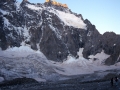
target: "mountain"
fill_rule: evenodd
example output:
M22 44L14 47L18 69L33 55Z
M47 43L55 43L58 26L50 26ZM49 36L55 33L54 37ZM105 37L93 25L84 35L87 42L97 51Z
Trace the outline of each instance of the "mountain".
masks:
M113 32L107 32L101 35L94 25L87 19L83 18L82 14L77 14L71 11L66 4L62 4L57 2L53 2L48 0L44 4L38 3L37 4L31 3L27 0L24 0L20 3L15 0L2 0L0 3L0 82L6 80L10 80L23 77L32 78L36 79L38 81L53 81L66 79L71 78L70 76L76 75L80 75L86 76L87 79L80 79L83 80L90 80L96 77L103 78L109 74L111 70L114 72L114 69L119 70L115 72L119 75L120 57L120 35L118 35ZM88 76L87 78L88 74L92 74ZM83 74L87 74L87 75L83 75Z
M73 56L77 58L78 58L77 53L79 50L79 48L84 48L83 53L83 57L87 59L89 59L90 54L91 55L95 55L98 53L102 52L103 49L106 54L110 55L105 62L106 65L110 65L115 64L115 63L120 61L120 35L117 35L113 32L107 32L102 35L101 35L93 24L87 19L84 20L81 14L77 14L73 12L68 8L66 7L53 5L51 2L46 2L43 4L39 3L35 4L31 3L26 0L23 0L21 4L19 3L15 0L4 0L0 2L0 47L1 47L3 51L10 47L19 47L23 45L30 45L30 47L34 50L39 50L48 58L46 59L57 61L64 61L67 57L69 55Z

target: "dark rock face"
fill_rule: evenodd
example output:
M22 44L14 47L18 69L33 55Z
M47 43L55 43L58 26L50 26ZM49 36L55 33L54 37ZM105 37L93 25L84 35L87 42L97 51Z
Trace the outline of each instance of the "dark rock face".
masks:
M0 17L0 35L1 33L0 38L0 45L3 50L8 49L6 48L10 46L12 47L16 46L19 47L22 40L22 29L21 32L19 32L17 31L21 29L20 28L16 28L16 26L20 26L21 25L20 23L22 22L17 22L21 17L20 12L10 12L12 11L16 11L16 6L14 5L15 1L14 0L8 1L10 0L6 0L5 3L1 2L1 4L0 2L1 6L0 10L1 8ZM9 8L8 6L9 4ZM17 16L19 17L16 17Z
M106 51L104 52L110 55L111 55L106 61L105 63L109 65L113 64L119 61L120 49L119 51L120 45L120 35L116 35L115 33L111 32L107 32L103 34L102 38L103 44L103 49Z
M85 36L86 38L84 48L83 54L85 58L88 58L89 55L96 55L94 54L99 53L103 50L102 49L101 43L102 45L101 37L102 35L96 30L95 26L91 24L89 20L85 19L87 20L83 21L87 24L87 34Z
M78 14L74 13L68 8L61 7L55 6L49 3L42 4L38 3L39 4L33 4L25 0L20 4L19 4L14 0L4 0L0 2L0 47L4 50L8 48L9 47L16 47L14 46L20 47L22 42L23 42L30 45L32 49L36 50L40 49L45 56L50 60L58 61L62 61L67 58L68 55L73 55L71 56L77 57L77 53L79 50L79 48L84 48L83 53L84 58L88 58L89 55L95 55L103 50L104 50L105 53L110 55L110 56L105 62L105 64L110 65L120 61L120 35L116 35L115 33L111 32L106 32L105 34L101 35L96 28L94 24L93 26L90 21L86 19L87 20L84 20L81 14ZM78 28L71 26L66 25L57 15L50 11L52 10L55 12L58 10L62 12L69 13L74 15L82 20L86 25L87 29ZM31 8L35 6L34 10Z

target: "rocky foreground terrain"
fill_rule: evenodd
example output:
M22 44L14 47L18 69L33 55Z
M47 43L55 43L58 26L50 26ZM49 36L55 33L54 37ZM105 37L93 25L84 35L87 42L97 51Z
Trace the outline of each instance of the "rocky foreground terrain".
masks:
M24 79L16 79L12 81L10 81L4 84L0 84L0 90L120 90L120 80L117 86L115 82L114 81L114 86L111 86L110 81L109 79L95 80L91 81L81 82L79 78L72 79L63 81L53 82L43 82L39 83L32 79L22 78Z

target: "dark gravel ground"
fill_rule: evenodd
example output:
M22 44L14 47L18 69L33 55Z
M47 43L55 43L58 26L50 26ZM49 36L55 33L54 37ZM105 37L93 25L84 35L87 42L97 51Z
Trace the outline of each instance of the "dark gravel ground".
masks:
M117 86L115 82L114 81L114 86L111 86L110 81L111 80L98 80L83 82L78 81L78 79L74 79L62 81L54 82L43 82L39 83L35 81L30 79L25 79L26 78L22 79L18 79L11 81L8 82L3 84L0 84L0 90L120 90L120 81Z

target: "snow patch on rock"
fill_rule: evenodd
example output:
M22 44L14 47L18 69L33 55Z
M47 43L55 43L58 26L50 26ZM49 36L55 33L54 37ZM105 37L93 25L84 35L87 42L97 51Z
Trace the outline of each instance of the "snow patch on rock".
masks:
M3 16L4 23L4 27L8 27L10 24L8 19L4 17Z
M88 60L92 60L96 65L98 65L104 64L104 62L108 57L109 59L110 55L104 53L104 51L103 49L101 53L97 53L96 55L90 55L89 57L90 59ZM94 62L94 60L95 60L95 61Z
M73 14L67 13L57 10L56 9L58 17L63 21L66 25L71 26L78 28L86 29L86 25L82 20L79 16L79 18L77 17Z
M41 10L43 9L40 7L35 6L35 5L28 4L26 5L29 9L34 10L38 10L36 11Z
M5 11L1 9L0 8L0 12L4 15L6 15L10 13L6 11Z

